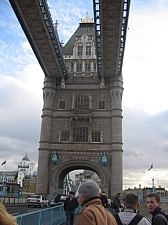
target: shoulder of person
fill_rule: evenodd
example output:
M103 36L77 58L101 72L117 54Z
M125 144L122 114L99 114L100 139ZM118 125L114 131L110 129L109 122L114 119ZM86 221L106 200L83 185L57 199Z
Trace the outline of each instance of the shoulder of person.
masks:
M151 225L151 221L148 217L144 216L143 217L141 220L142 221L144 225Z
M86 206L82 207L83 208L79 211L79 215L83 213L84 212L88 212L88 211L92 213L94 212L94 211L93 207L87 206Z
M154 221L158 221L163 220L168 224L168 216L165 214L161 212L157 214L154 216Z

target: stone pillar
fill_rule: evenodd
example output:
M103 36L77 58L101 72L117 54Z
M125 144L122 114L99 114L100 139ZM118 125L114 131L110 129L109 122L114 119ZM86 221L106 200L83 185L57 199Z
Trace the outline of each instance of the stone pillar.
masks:
M45 77L44 83L43 94L43 108L42 121L41 128L40 143L39 147L38 168L37 178L36 189L36 193L39 194L48 195L49 190L48 183L48 175L49 161L50 143L52 124L52 120L54 103L56 88L56 78L50 77Z
M123 174L122 169L123 171L122 162L122 151L123 153L122 146L122 102L123 86L122 77L120 76L114 76L116 77L111 77L110 88L111 108L111 129L112 127L111 134L111 179L112 177L111 184L111 195L114 196L117 192L121 192L122 191L123 179Z

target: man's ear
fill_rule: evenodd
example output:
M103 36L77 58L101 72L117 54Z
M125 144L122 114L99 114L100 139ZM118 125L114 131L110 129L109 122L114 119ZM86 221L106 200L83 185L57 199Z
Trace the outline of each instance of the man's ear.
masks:
M139 208L140 207L140 203L139 201L136 205L136 208Z

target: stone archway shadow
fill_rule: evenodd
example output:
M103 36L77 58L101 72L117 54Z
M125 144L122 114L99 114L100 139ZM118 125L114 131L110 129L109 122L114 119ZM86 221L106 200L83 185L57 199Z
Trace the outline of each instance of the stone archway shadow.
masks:
M104 187L105 182L106 184L105 178L106 176L104 172L101 168L101 166L99 166L93 162L89 162L86 160L79 160L77 161L73 160L69 160L69 161L57 166L57 167L52 177L51 181L51 185L53 188L52 192L55 192L52 194L56 194L58 191L58 189L63 189L64 180L66 175L70 172L74 170L81 170L79 169L89 170L93 171L97 173L101 181L101 187Z

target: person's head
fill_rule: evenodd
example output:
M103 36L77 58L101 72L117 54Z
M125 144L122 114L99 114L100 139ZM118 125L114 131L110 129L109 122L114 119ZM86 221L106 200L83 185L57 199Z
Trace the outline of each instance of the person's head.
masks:
M139 204L140 204L138 200L138 196L134 194L130 193L131 194L127 194L125 197L125 201L124 204L126 208L128 208L135 209L135 211L138 207L139 209Z
M71 191L69 193L70 198L74 197L74 193L75 192Z
M121 193L119 193L115 194L119 197L120 197Z
M7 224L13 225L17 225L17 221L16 217L13 216L8 213L5 208L3 204L1 202L0 204L0 224L3 225L9 225Z
M93 181L87 181L83 183L82 183L80 187L79 188L78 192L79 192L78 198L81 205L83 205L83 204L86 200L90 198L97 197L99 196L99 188L98 184Z
M104 190L103 192L102 190L102 195L106 195Z
M160 204L161 204L159 195L158 195L155 193L150 193L149 195L148 193L147 200L147 206L149 210L149 212L153 212L154 211L156 207L160 206Z

